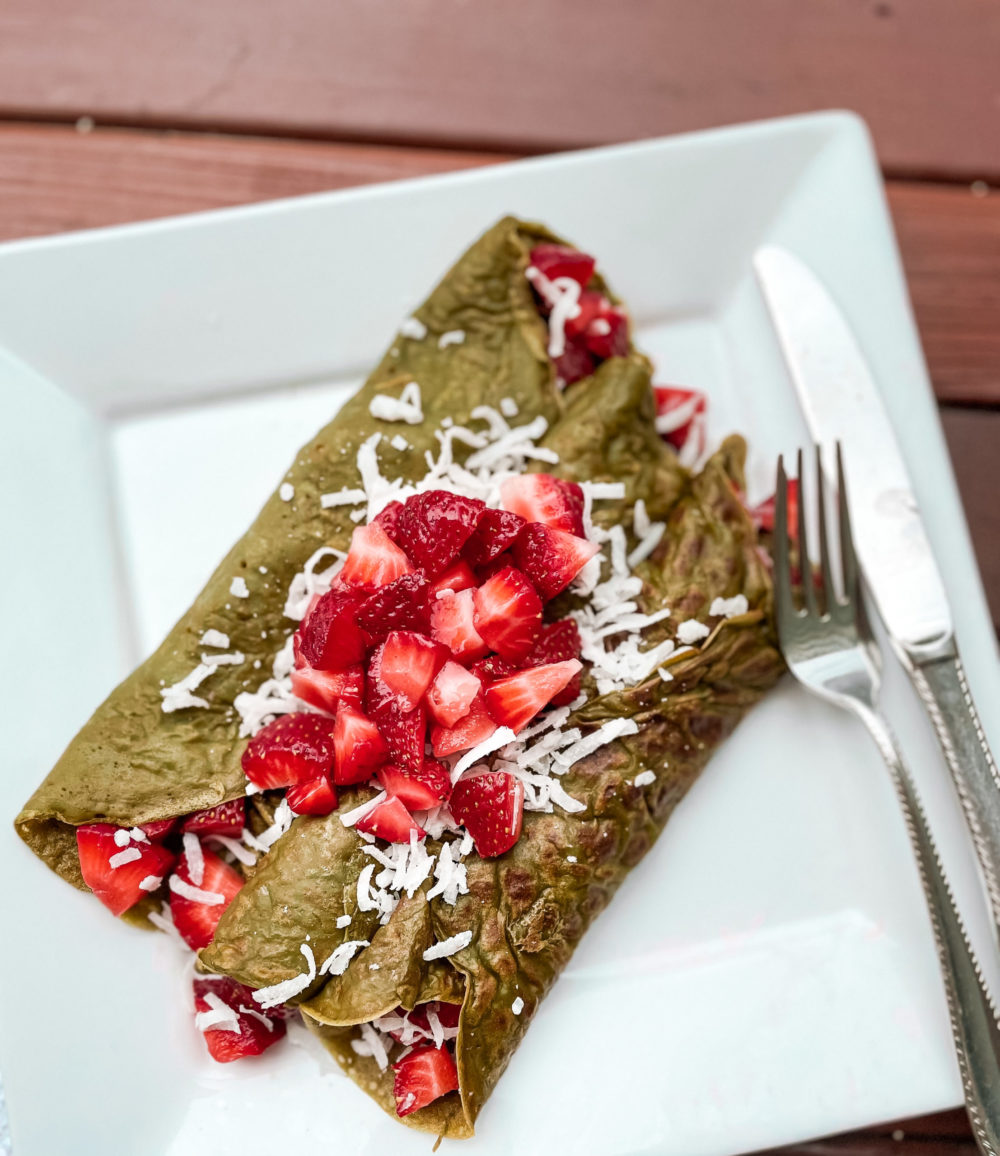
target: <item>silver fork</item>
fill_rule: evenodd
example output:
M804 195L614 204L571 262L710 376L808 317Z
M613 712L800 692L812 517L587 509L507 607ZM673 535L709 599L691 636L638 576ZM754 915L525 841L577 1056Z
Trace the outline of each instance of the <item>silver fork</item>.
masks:
M803 606L798 609L792 596L787 519L787 480L782 459L778 462L774 540L774 576L777 630L784 657L795 678L816 695L857 715L871 733L888 767L905 819L924 890L941 967L968 1115L980 1150L990 1156L1000 1156L1000 1025L946 878L916 790L888 724L877 705L880 682L880 655L864 611L858 567L851 532L842 457L837 446L840 595L836 589L827 533L825 497L821 453L817 446L817 502L820 569L823 597L821 606L808 553L802 452L798 452L798 537Z

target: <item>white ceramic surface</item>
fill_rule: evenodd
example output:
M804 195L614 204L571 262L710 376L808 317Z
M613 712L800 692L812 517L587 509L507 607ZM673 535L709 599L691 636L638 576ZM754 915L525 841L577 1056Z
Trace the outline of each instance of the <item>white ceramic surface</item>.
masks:
M0 870L5 881L0 969L0 1053L17 1155L183 1156L426 1153L429 1142L387 1119L306 1040L241 1069L208 1062L191 1025L181 958L170 941L129 930L42 867L12 834L9 820L98 700L155 644L262 502L297 447L331 414L456 253L503 211L542 218L592 252L630 305L662 379L708 390L713 437L735 428L750 436L752 497L768 491L775 455L806 439L749 266L754 246L784 244L811 262L845 306L884 389L945 574L971 679L993 741L1000 744L1000 686L993 635L913 325L876 166L861 123L830 113L139 226L0 246L0 589L6 609L0 701L4 722ZM961 1096L926 917L903 829L876 752L851 722L785 682L739 729L680 808L666 833L583 943L483 1112L467 1156L517 1151L524 1156L722 1156L953 1105ZM945 771L907 683L890 664L886 698L927 799L959 894L975 900L975 875ZM973 938L986 945L986 922L973 918Z

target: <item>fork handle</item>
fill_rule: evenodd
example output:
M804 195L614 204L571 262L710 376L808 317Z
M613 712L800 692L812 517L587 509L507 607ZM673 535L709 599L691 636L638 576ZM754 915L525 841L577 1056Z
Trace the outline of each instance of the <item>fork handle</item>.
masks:
M943 869L919 797L888 723L882 716L862 703L851 703L874 738L888 766L905 819L921 877L941 967L967 1111L979 1149L988 1156L1000 1156L1000 1025Z

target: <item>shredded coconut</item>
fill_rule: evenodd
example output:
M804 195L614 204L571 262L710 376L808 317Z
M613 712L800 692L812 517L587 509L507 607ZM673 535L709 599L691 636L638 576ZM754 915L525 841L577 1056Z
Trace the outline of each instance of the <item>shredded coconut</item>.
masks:
M169 887L171 891L186 899L208 906L215 906L225 903L225 896L221 893L203 890L185 881L174 873L169 879Z
M205 862L200 841L197 835L192 832L185 832L183 836L183 845L187 868L191 883L197 887L201 886L204 880Z
M201 997L211 1010L195 1013L195 1026L199 1031L216 1030L234 1032L238 1034L241 1030L237 1013L231 1008L215 993L209 992Z
M228 635L216 629L207 629L202 635L200 640L202 645L223 650L229 649L230 641Z
M340 819L342 823L345 827L351 827L383 801L387 797L385 791L381 791L377 795L348 812L341 814Z
M409 444L403 436L397 433L393 435L389 443L391 447L401 452L406 450L409 448Z
M149 892L155 891L159 888L163 881L161 876L150 875L143 878L139 884L139 888L144 891Z
M283 482L278 491L280 499L285 502L290 502L294 496L295 490L293 485L288 482Z
M379 1067L380 1071L385 1071L388 1066L388 1055L384 1044L380 1036L368 1022L360 1025L362 1039L353 1039L350 1044L357 1055L373 1057Z
M409 317L400 325L399 332L401 336L416 340L423 340L427 334L427 327L415 317Z
M691 645L707 637L710 633L709 627L695 619L687 619L679 624L677 631L677 637L680 642L686 645Z
M421 424L424 420L420 388L416 382L412 381L404 386L399 398L394 398L384 394L375 394L369 405L369 414L377 419L387 422L402 422L413 425Z
M453 783L457 782L465 770L474 765L486 756L505 746L510 742L516 739L516 735L509 727L501 726L488 738L462 755L451 771L451 778Z
M517 415L519 411L516 401L510 397L503 397L498 404L502 415L509 418Z
M369 940L349 940L339 945L323 963L319 969L319 975L325 975L338 976L344 974L351 960L358 951L369 945Z
M321 507L325 509L348 505L358 505L367 502L367 496L364 490L358 489L345 489L337 492L327 493L320 496Z
M654 772L650 770L645 770L636 775L633 781L636 787L644 787L652 784L656 780L656 776Z
M229 589L229 591L232 596L244 599L249 597L249 590L245 578L241 576L237 576L232 579Z
M747 613L749 609L748 600L744 594L738 594L730 598L717 597L712 603L709 612L711 616L721 616L728 619Z
M133 847L129 847L112 855L109 857L109 865L113 871L129 863L142 859L142 852L137 848Z
M424 951L422 958L426 961L431 961L435 959L448 957L467 947L471 943L473 934L471 930L467 930L441 941L435 943Z
M458 345L464 343L465 339L465 332L461 330L451 330L442 334L439 339L438 344L439 349L443 350L450 345Z
M125 828L120 828L115 831L114 838L115 845L121 848L129 845L131 838L129 830Z
M512 1002L511 1009L514 1015L520 1015L524 1007L524 1001L522 997L519 996Z
M565 322L579 316L581 287L578 282L568 277L560 277L550 280L540 270L530 265L526 271L527 278L550 308L548 323L549 332L548 353L551 358L556 359L562 356L565 351Z
M352 921L352 914L346 913L337 918L336 923L336 928L341 929L346 928Z
M316 977L316 965L314 955L310 945L303 943L299 948L307 963L308 971L276 984L261 988L253 993L253 999L263 1010L267 1010L290 999L306 990Z

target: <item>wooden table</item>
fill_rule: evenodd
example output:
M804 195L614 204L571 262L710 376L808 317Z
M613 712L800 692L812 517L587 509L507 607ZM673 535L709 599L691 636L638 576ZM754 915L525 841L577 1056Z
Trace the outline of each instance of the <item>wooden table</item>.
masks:
M1000 626L1000 208L1000 152L1000 2L996 0L595 0L289 0L215 0L6 0L0 8L0 239L108 224L493 163L518 155L634 138L819 108L851 107L866 117L875 135L916 312L994 618ZM796 1147L788 1152L941 1156L975 1152L963 1113L955 1112Z

